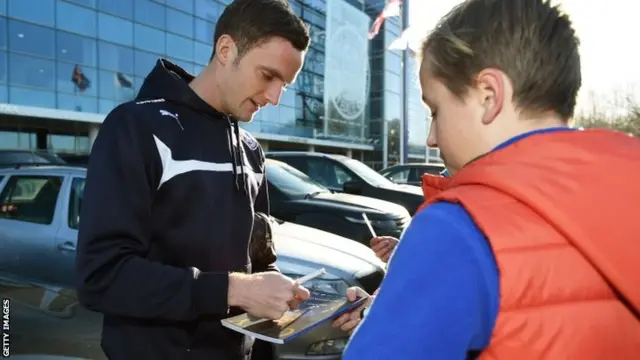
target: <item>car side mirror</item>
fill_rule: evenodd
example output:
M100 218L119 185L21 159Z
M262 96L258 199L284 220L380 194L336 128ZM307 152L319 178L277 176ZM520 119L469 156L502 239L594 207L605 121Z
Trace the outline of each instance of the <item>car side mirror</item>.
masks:
M348 180L350 181L346 181L343 185L343 189L345 193L356 194L360 194L362 191L362 184L360 181L356 180Z

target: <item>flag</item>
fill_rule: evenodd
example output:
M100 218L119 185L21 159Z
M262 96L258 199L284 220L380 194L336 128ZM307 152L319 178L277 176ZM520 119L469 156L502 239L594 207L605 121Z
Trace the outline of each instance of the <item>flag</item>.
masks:
M74 84L76 89L80 91L81 93L83 92L90 87L91 83L91 82L87 77L82 71L80 65L76 64L73 69L71 80Z
M114 75L114 84L116 87L123 88L127 88L131 89L133 88L133 84L132 80L125 75L120 72L116 72Z
M395 50L410 50L414 52L418 51L420 39L420 34L421 28L417 26L410 26L404 30L401 35L397 38L389 45L388 50L392 51Z
M370 40L374 38L378 33L385 19L390 17L399 16L400 14L400 6L403 0L388 0L388 1L384 8L373 23L368 35Z

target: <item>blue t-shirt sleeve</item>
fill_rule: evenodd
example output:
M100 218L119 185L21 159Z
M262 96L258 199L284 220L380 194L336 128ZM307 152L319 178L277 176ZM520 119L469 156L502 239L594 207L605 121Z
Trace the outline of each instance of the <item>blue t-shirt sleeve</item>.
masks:
M499 299L498 270L488 241L465 210L460 205L445 203L436 203L421 211L412 221L391 259L386 276L368 314L352 337L343 355L344 360L367 359L444 359L448 360L467 359L467 351L483 349L488 345L498 311Z

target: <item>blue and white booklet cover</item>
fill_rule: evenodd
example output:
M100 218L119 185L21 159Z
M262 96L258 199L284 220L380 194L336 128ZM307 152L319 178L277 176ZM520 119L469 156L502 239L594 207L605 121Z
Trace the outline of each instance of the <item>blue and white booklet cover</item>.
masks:
M288 311L284 316L277 320L254 318L246 313L221 320L223 326L233 330L261 340L277 344L284 344L294 339L300 335L326 322L334 319L342 314L358 307L367 299L362 297L351 303L344 295L328 293L315 290L311 290L310 298L301 304L298 309Z

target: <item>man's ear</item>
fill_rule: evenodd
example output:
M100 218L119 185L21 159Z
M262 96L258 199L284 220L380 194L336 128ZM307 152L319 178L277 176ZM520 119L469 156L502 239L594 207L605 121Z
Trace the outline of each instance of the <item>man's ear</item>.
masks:
M235 42L231 36L225 34L220 37L216 43L216 57L218 61L221 65L225 66L234 62L236 58L237 54L237 48Z
M505 87L503 73L499 69L488 68L479 73L476 79L476 86L479 91L479 96L478 100L484 108L484 111L482 119L483 124L489 124L494 121L494 120L501 111L504 103L505 95Z

